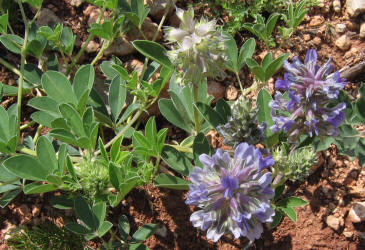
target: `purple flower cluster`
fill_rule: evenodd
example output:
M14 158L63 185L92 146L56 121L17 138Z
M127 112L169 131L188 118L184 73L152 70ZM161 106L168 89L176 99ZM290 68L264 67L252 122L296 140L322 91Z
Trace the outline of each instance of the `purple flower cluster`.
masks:
M236 148L233 160L230 156L228 152L218 149L212 157L202 154L199 159L205 167L195 167L190 175L190 191L186 203L197 206L202 209L197 211L191 215L190 220L195 227L200 227L203 231L207 230L207 238L216 241L225 233L231 232L236 239L242 236L246 237L252 241L259 238L263 231L262 223L271 222L275 212L270 206L270 200L274 195L274 191L270 185L272 180L271 173L262 171L275 163L271 156L263 157L260 150L246 143L241 143Z
M286 61L283 66L288 72L284 74L284 79L280 79L275 82L275 88L288 92L288 97L286 97L279 92L276 93L273 101L269 104L272 109L272 116L275 124L270 128L274 133L283 130L288 133L288 138L290 142L295 142L301 134L309 134L311 137L315 135L320 136L336 136L338 133L338 128L345 118L343 111L346 107L345 103L340 103L333 107L329 107L329 103L338 97L339 91L343 89L346 84L345 79L341 78L338 71L330 74L333 68L330 58L321 68L317 64L317 54L315 50L309 49L306 55L304 64L296 57L293 58L293 63L291 64Z

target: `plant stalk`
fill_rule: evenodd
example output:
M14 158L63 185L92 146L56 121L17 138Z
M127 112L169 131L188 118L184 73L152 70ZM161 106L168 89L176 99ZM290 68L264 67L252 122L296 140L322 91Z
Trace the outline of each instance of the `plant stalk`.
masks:
M198 109L197 110L196 104L198 101L198 85L193 83L193 87L194 101L194 114L195 124L196 134L199 134L200 130L200 125Z

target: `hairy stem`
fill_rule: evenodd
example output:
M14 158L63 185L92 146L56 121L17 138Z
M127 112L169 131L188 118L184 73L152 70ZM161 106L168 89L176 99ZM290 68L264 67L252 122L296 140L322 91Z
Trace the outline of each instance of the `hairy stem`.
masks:
M194 105L194 114L195 124L196 134L199 134L200 130L200 126L199 115L197 107ZM194 104L196 104L198 101L198 85L193 83L194 102Z
M80 50L73 59L71 57L72 62L69 66L66 71L66 74L67 76L76 64L85 51L86 49L86 48L90 42L95 36L91 34L90 34L87 39L82 46ZM104 16L105 8L102 8L100 12L100 14L96 22L96 23L100 23L103 16Z
M239 74L237 71L235 74L239 84L241 92L242 94L244 92L242 84L240 79Z
M143 112L143 109L140 109L126 125L113 139L106 144L104 145L105 149L109 148L112 144L122 136L123 136L125 132L129 129L140 116ZM101 152L102 151L98 150L94 153L95 156L100 154Z

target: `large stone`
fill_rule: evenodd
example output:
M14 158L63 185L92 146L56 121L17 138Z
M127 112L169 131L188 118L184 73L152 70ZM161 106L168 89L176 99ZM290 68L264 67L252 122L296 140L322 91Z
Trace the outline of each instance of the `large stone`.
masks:
M365 202L356 202L351 208L348 215L351 222L356 223L360 222L365 221Z
M344 222L342 218L338 218L333 215L329 215L326 219L326 224L334 230L337 231L344 225Z
M360 27L359 37L361 38L365 38L365 23L362 23Z
M144 35L148 40L152 40L158 28L158 25L152 21L149 17L147 17L144 22L142 26L142 31ZM126 36L129 41L139 40L140 39L145 39L140 32L137 27L133 26L128 32ZM157 36L156 41L157 41L161 40L162 36L162 32L161 30Z
M144 4L150 9L149 15L150 15L158 20L160 20L164 14L170 0L144 0ZM173 7L176 2L176 0L172 0L173 4L170 5L170 11L169 9L170 14L172 12L174 8Z
M41 11L41 12L36 21L37 25L40 26L48 26L53 27L59 23L61 23L61 21L59 17L57 17L55 13L49 9L45 8L44 7Z
M357 16L361 13L364 13L365 11L365 0L347 0L346 3L346 10L348 14L352 17L356 17Z
M75 7L79 7L82 3L84 1L80 0L71 0L70 3L71 5Z
M136 51L132 44L126 39L124 37L120 37L115 39L112 45L110 45L108 49L104 51L104 55L107 56L111 55L122 56L130 55Z
M220 99L224 97L225 93L225 88L219 82L213 81L209 81L208 84L208 91L207 89L208 94L213 96L214 98L213 102L215 102Z
M335 42L335 44L340 50L345 51L349 50L351 46L350 40L349 39L346 35L342 35L342 36L338 38Z

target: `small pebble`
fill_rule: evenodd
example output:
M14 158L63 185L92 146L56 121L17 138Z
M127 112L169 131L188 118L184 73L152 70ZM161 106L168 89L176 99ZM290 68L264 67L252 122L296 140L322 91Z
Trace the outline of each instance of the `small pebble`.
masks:
M354 204L353 205L350 210L348 216L351 222L356 223L361 222L365 220L365 202L358 202Z
M335 31L340 34L344 33L345 32L347 27L346 24L340 23L335 26Z

